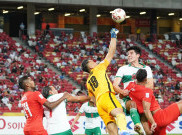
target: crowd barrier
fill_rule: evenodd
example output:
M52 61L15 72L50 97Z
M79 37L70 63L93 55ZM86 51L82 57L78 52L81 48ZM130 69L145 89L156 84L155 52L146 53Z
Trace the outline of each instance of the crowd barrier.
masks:
M23 134L23 128L26 120L24 116L0 116L0 134L4 134L9 135L14 134L12 135L19 134ZM168 125L167 129L167 133L170 134L182 134L182 116L180 116L177 121L174 122L169 125ZM74 134L84 134L85 124L85 117L83 116L81 116L77 123L75 125L73 129L72 130ZM134 125L130 117L127 117L127 128L129 132L134 134L135 132L133 130ZM100 127L102 131L102 134L105 134L105 126L102 120L100 118ZM70 124L71 124L74 119L75 116L68 116L68 120ZM46 128L46 121L44 118L44 125Z

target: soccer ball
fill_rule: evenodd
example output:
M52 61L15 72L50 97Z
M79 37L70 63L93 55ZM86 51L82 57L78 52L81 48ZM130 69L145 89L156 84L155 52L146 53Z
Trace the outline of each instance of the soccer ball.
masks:
M116 23L120 23L124 21L126 16L126 14L124 10L119 8L115 9L112 13L112 18Z

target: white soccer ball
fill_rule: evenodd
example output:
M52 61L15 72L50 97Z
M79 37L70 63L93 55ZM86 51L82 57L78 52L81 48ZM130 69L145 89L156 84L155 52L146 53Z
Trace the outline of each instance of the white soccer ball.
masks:
M112 18L116 23L120 23L124 21L126 17L126 14L124 10L119 8L115 9L112 13Z

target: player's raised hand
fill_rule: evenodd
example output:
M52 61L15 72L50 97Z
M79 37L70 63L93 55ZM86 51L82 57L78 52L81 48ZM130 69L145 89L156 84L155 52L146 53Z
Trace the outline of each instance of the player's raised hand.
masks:
M154 132L156 127L157 127L157 125L154 121L154 123L152 123L151 127L151 131Z
M111 34L111 38L116 38L117 37L117 33L120 31L115 28L112 28L110 32Z

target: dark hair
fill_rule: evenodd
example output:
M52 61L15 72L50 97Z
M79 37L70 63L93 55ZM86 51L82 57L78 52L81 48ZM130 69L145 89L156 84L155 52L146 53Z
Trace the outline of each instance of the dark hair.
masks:
M128 48L127 51L127 52L131 50L134 50L136 54L140 54L141 57L141 49L137 46L132 46Z
M52 89L48 86L45 86L42 91L42 94L46 99L49 95L49 91Z
M88 59L84 60L83 59L81 66L81 67L84 72L88 72L89 74L89 69L87 63L88 65Z
M146 79L147 75L147 71L144 69L139 69L136 74L136 78L138 82L142 82Z
M24 76L20 78L19 81L19 86L20 88L25 90L25 86L24 82L30 77L28 76Z

